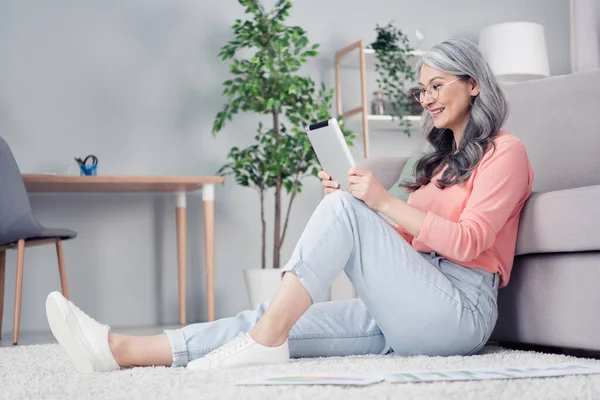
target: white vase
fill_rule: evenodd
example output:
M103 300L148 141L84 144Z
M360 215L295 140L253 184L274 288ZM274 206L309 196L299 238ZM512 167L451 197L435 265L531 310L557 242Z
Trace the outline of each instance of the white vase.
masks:
M244 275L251 309L255 309L261 302L270 302L275 294L281 280L281 269L267 268L269 269L258 269L244 270Z
M281 279L281 269L266 268L268 269L258 269L244 270L244 276L251 309L255 309L260 304L264 302L270 302L273 298L279 286ZM322 302L331 300L331 294L329 289L325 292L318 295L314 300L314 302Z

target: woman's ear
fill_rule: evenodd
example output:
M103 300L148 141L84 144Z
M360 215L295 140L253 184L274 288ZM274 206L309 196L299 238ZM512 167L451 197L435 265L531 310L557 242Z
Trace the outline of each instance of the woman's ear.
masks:
M479 95L480 92L478 83L472 78L470 78L469 82L471 89L470 94L471 96L475 96Z

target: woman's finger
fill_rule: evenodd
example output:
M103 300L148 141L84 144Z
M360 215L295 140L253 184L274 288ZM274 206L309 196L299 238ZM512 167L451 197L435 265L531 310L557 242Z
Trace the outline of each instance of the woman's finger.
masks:
M362 177L354 175L349 175L348 179L349 183L354 184L360 183L362 181Z
M329 174L328 174L324 171L319 171L318 173L318 177L324 180L330 180L331 178Z
M349 187L349 192L354 196L358 198L361 198L362 196L362 191L359 184L350 184Z
M349 188L354 191L362 191L363 187L364 186L360 183L350 183Z
M320 183L325 187L337 189L339 189L339 183L335 181L328 180L324 180Z

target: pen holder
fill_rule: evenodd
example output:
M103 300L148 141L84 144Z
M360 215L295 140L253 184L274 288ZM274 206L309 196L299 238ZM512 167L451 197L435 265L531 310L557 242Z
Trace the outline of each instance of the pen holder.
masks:
M97 174L97 165L80 165L80 175L83 176L96 176Z

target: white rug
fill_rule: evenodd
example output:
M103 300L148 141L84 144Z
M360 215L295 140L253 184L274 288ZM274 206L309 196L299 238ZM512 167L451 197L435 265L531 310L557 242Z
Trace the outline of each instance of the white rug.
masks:
M142 399L146 400L159 399L296 399L325 400L344 399L454 399L458 400L479 399L600 399L600 375L560 377L556 378L467 382L451 382L408 384L379 383L361 388L351 388L328 386L262 387L235 386L237 380L277 373L360 372L403 371L425 369L446 369L554 363L577 361L594 363L598 361L558 355L508 350L496 347L486 347L480 355L466 357L435 358L421 357L404 358L392 356L365 356L296 360L285 366L251 367L209 373L188 371L181 368L136 368L107 373L84 375L77 373L59 346L55 344L0 348L0 399L7 399Z

